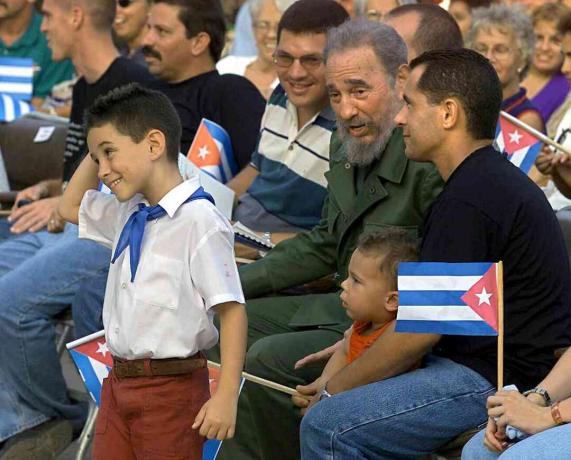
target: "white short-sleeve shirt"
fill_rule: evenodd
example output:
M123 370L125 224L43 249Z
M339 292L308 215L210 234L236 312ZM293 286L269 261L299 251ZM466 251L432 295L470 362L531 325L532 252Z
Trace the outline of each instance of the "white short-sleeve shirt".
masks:
M229 222L207 199L183 203L200 185L198 178L192 178L175 187L158 202L168 214L146 224L135 280L131 283L129 248L125 249L115 263L110 265L103 310L103 321L106 332L107 346L113 355L125 359L187 357L212 346L218 341L218 333L213 324L213 312L209 309L218 304L233 301L245 303L234 257L234 236ZM79 237L93 240L114 250L124 225L132 213L138 210L138 204L145 201L140 193L123 204L112 196L91 189L84 195L79 212Z

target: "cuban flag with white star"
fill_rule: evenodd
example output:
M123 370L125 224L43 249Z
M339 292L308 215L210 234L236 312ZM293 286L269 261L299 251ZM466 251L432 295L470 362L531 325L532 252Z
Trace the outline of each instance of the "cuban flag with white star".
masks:
M526 131L518 127L500 115L496 131L495 145L498 150L506 155L509 160L526 174L528 174L536 159L541 150L542 142L534 136L530 134Z
M224 128L217 124L203 117L186 157L202 170L224 184L237 174L239 169L234 157L230 137Z
M404 262L399 264L398 279L399 305L395 330L399 332L420 333L430 333L448 335L460 335L489 336L498 335L498 298L497 263L472 263Z

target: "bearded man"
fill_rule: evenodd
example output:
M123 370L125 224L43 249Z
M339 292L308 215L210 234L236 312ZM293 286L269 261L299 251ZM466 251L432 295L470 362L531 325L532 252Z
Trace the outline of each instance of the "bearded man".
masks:
M429 206L441 189L442 180L433 166L409 161L405 156L402 130L395 127L393 119L402 104L399 96L408 75L406 45L396 32L388 25L353 19L329 31L325 55L327 84L331 106L336 113L338 129L333 134L330 147L330 169L326 174L328 188L320 222L314 229L279 244L263 259L241 268L240 275L247 302L249 329L246 371L291 387L312 382L321 374L322 365L293 370L297 359L337 342L351 323L340 303L338 292L259 298L334 274L340 282L347 277L349 260L360 233L400 226L415 236ZM236 439L231 441L234 458L267 458L294 459L299 457L299 423L302 417L286 395L246 381L240 400ZM392 335L389 330L386 340Z

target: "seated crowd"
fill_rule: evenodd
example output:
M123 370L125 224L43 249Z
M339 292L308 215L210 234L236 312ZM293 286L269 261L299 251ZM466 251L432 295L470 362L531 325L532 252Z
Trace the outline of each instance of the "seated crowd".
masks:
M0 221L0 460L55 458L82 432L88 415L88 398L77 400L67 388L56 344L56 320L71 308L76 339L103 330L114 368L103 382L92 450L92 459L200 459L206 439L223 440L217 459L372 459L427 458L461 438L454 459L571 459L571 351L562 351L571 345L571 252L559 221L571 203L571 14L569 2L456 0L450 2L393 0L0 0L0 115L5 116L11 79L1 73L14 56L33 59L33 90L28 101L35 110L69 118L61 177L48 177L19 191ZM503 262L502 356L494 336L398 332L398 264L411 261L461 263ZM518 168L497 144L504 112L514 117L520 130L542 134L545 141L529 172ZM218 207L203 177L214 170L234 197L231 220L246 226L272 249L261 251L235 241L232 225ZM215 395L210 396L207 359L222 365ZM240 383L241 371L290 388L290 394L250 380ZM232 39L228 39L227 10L235 14ZM0 154L0 177L10 178ZM491 303L484 290L479 303Z

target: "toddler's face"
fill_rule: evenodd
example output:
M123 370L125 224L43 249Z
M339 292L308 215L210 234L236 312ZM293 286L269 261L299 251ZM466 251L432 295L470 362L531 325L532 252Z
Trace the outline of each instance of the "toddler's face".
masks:
M356 249L353 253L350 261L348 278L341 283L342 290L341 297L342 305L347 311L348 316L354 320L378 323L384 323L393 319L396 313L387 309L390 296L396 294L391 288L389 281L379 268L380 258L369 256Z
M108 123L100 127L95 127L90 129L87 136L87 141L90 156L99 165L98 177L116 196L119 201L127 201L137 193L145 194L144 187L145 179L149 174L151 163L146 154L147 147L145 139L139 143L135 143L129 136L119 133L114 126Z

